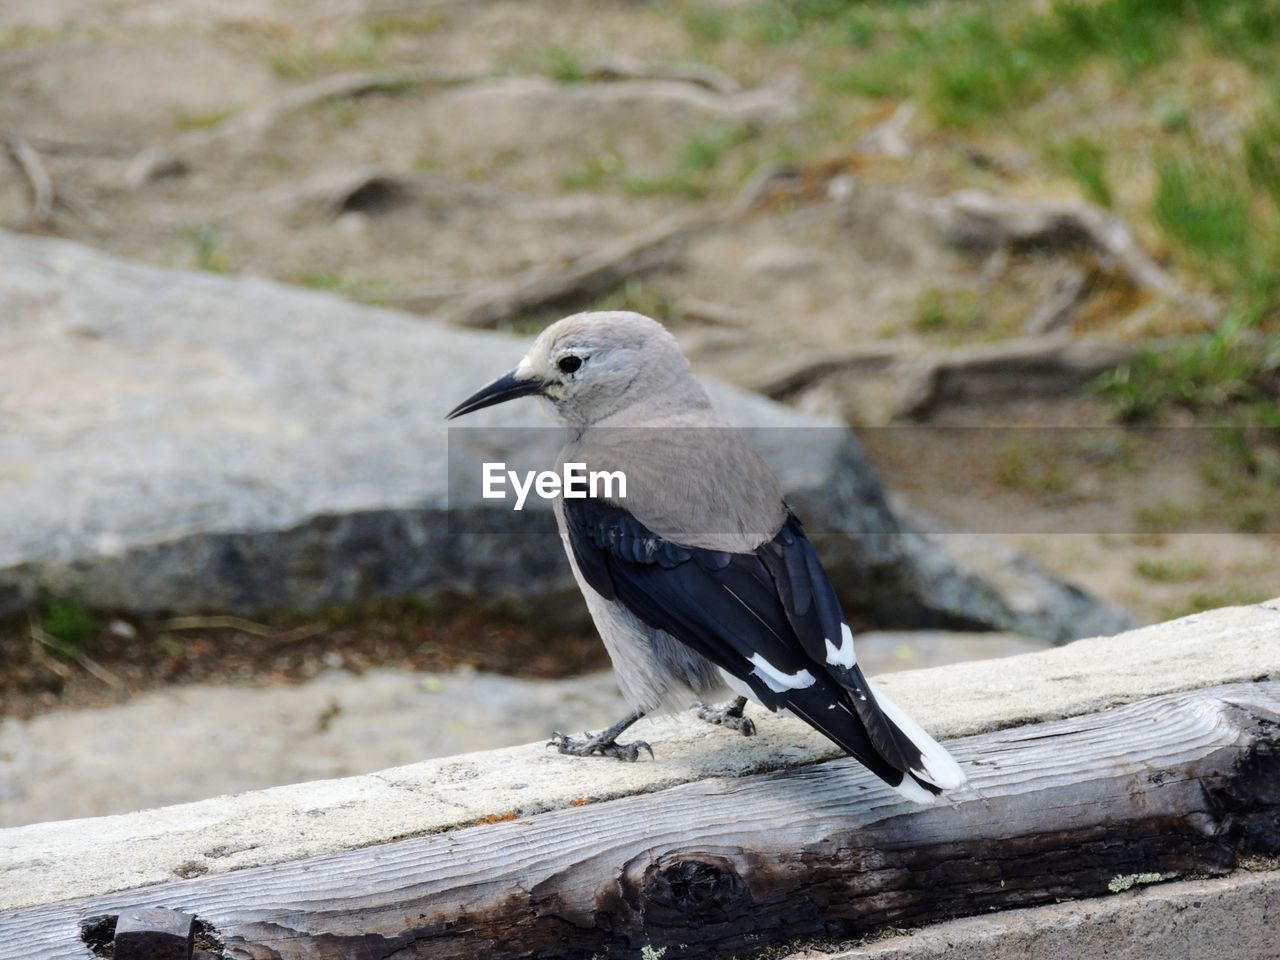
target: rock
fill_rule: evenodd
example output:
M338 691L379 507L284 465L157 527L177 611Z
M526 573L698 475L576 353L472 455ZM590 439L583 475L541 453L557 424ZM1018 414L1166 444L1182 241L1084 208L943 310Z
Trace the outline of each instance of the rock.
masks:
M1111 960L1211 956L1218 960L1254 960L1275 955L1274 915L1280 908L1280 871L1246 869L1218 878L1140 885L1130 893L963 918L905 931L884 941L832 954L828 951L796 953L785 960L1039 960L1077 960L1082 957L1105 956Z
M0 530L0 614L21 611L45 591L75 597L92 608L138 613L306 609L450 589L482 597L514 596L531 610L562 609L571 584L558 540L544 535L549 517L503 515L499 534L475 535L448 510L446 410L520 357L524 342L506 335L468 331L262 280L163 270L126 263L70 242L0 235ZM809 417L754 395L713 383L714 400L729 420L762 428L754 436L813 534L849 602L881 624L1011 630L1055 640L1119 631L1131 621L1125 616L1037 572L1031 606L945 555L932 540L902 528L852 434L836 421ZM505 405L467 419L476 427L547 425L538 404ZM494 459L514 460L546 445L547 430L510 432L524 449L493 450ZM453 431L460 453L475 432Z
M100 709L55 711L30 720L0 719L0 827L79 817L107 815L303 781L358 775L422 760L546 739L552 730L577 731L602 728L626 712L610 672L562 680L525 680L461 670L433 675L381 668L356 677L339 669L297 687L201 685L181 686L148 693L123 704Z
M915 631L871 631L859 634L855 638L857 660L864 672L872 676L899 671L931 668L959 662L992 659L1040 651L1049 645L1048 641L1012 633L927 630Z

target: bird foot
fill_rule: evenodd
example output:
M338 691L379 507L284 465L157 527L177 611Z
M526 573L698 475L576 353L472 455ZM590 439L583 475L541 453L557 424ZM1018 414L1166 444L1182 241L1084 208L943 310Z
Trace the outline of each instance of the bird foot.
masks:
M754 722L744 715L745 701L735 700L719 706L710 706L699 700L694 702L693 708L695 715L704 721L734 730L745 736L752 736L757 732Z
M603 734L576 739L555 730L546 746L555 746L560 754L576 756L602 756L633 763L638 760L641 750L647 750L652 760L654 752L648 742L638 741L621 744Z

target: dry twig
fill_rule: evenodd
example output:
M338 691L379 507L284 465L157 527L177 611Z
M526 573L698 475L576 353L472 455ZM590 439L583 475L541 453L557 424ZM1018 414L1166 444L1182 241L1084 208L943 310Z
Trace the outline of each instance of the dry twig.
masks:
M474 292L442 313L443 318L462 326L491 328L520 315L545 309L588 302L613 290L628 279L671 265L678 259L681 245L692 237L722 223L722 217L691 220L684 218L664 221L652 228L619 240L578 258L562 268L535 267L511 281Z
M753 389L775 400L788 400L802 393L827 377L837 374L881 372L919 354L919 344L913 340L872 342L835 355L826 351L819 357L802 360L790 368L772 374L769 379L754 385Z
M1026 201L999 197L978 191L965 190L938 201L933 213L945 240L958 247L979 250L1027 246L1083 246L1112 263L1135 285L1183 306L1208 324L1216 322L1222 310L1212 299L1192 294L1182 288L1142 250L1125 222L1116 215L1086 203L1074 201Z
M583 68L583 78L592 81L646 80L664 80L684 82L726 95L739 92L741 87L734 79L714 68L703 64L653 64L623 59L590 61Z
M1138 341L1120 341L1105 337L1075 338L1062 335L1026 337L926 354L902 365L893 420L924 420L942 405L959 402L978 403L1001 402L1029 396L1039 397L1073 391L1107 371L1132 360L1147 346Z
M280 97L259 107L239 113L212 127L186 132L165 143L149 147L140 152L130 164L125 176L126 186L137 187L164 176L185 170L188 164L187 157L195 151L223 141L236 141L253 146L284 117L328 100L359 97L377 93L397 92L423 84L458 85L486 79L487 75L441 71L429 67L382 71L354 71L324 78L291 90Z
M684 298L675 303L675 313L683 319L719 327L738 329L745 329L759 322L749 315L718 303L694 298Z
M98 662L82 652L76 652L75 657L76 663L101 682L115 689L122 689L126 683L117 675Z
M25 138L6 133L3 137L5 149L14 165L24 177L30 196L28 219L29 225L43 227L52 223L56 195L53 181L46 168L40 155Z
M143 149L129 165L125 178L126 186L139 187L158 178L186 171L191 154L223 141L237 141L251 148L284 117L329 100L360 97L378 93L394 93L422 86L452 87L491 82L511 82L530 79L484 71L476 72L442 71L428 66L378 71L354 71L331 76L294 88L273 101L234 115L213 127L185 132L167 142ZM633 81L624 91L619 83L610 95L633 96L640 92L662 92L670 97L673 90L701 107L719 109L729 115L747 117L789 106L778 91L765 89L740 92L731 79L714 73L683 68L635 68L636 77L624 77L618 71L624 68L615 63L601 64L601 78ZM531 78L546 84L546 77ZM566 87L577 96L581 91Z
M349 211L368 211L393 207L412 198L437 197L452 202L500 202L508 198L501 190L490 186L451 179L436 174L395 172L377 165L324 171L301 182L260 194L249 195L237 204L240 210L258 209L266 205L283 209L291 216L303 218L332 218Z
M157 622L151 625L157 630L168 632L207 629L230 629L268 638L273 632L270 627L235 616L220 615L218 616L185 616Z
M1084 270L1073 268L1055 283L1054 288L1046 298L1032 310L1022 325L1022 333L1029 335L1042 335L1069 328L1079 308L1089 297L1091 285Z

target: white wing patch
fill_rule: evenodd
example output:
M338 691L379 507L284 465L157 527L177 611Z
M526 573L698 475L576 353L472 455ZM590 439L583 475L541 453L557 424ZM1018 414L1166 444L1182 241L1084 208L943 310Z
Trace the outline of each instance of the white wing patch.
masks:
M752 672L762 680L773 692L781 692L793 689L802 689L812 686L816 681L813 675L806 669L789 674L782 671L775 667L757 653L752 655L750 660L754 668Z
M828 664L842 667L846 669L852 669L856 662L853 639L850 629L847 624L841 624L841 643L839 647L835 646L829 638L824 639L826 647L826 660Z

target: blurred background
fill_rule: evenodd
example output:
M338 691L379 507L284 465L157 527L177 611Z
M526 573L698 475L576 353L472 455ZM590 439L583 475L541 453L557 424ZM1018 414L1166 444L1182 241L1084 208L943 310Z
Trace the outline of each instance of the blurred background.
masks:
M1012 4L975 0L591 0L5 0L0 18L0 496L0 826L113 812L279 783L354 773L609 723L622 709L580 600L534 605L496 547L442 546L430 511L442 498L443 412L521 355L517 340L576 308L638 309L668 324L700 373L792 408L750 407L770 425L850 426L869 464L847 502L875 508L880 532L923 531L905 546L852 548L840 584L861 626L860 657L872 673L1008 653L1280 594L1280 4L1271 0L1066 0ZM842 478L815 452L796 482L827 491Z

